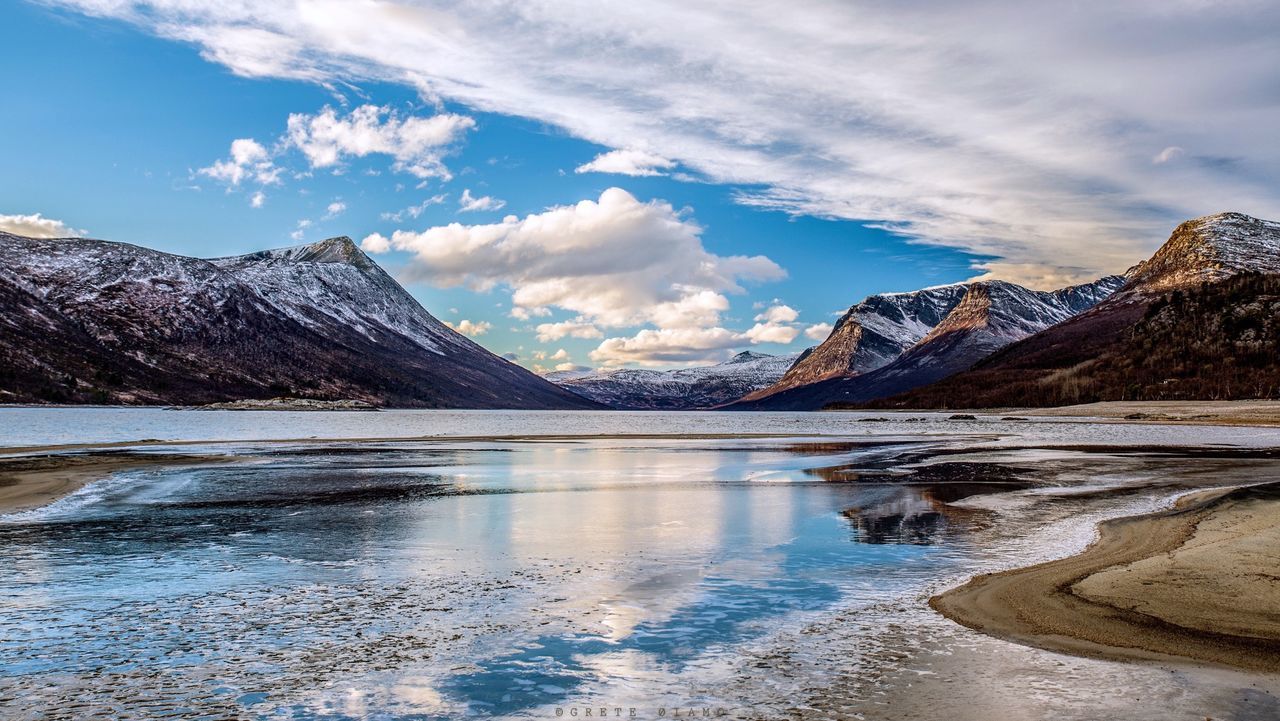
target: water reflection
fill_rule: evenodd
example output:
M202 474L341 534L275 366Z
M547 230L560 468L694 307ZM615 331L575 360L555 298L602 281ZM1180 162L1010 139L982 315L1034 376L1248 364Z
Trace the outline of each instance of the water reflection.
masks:
M0 707L8 718L71 712L75 704L240 709L234 715L295 717L474 713L508 715L563 700L604 676L656 694L673 692L688 667L736 655L739 646L805 614L829 608L872 578L884 594L945 561L934 554L972 516L946 506L946 489L826 481L812 466L875 468L890 475L908 443L764 443L748 440L613 440L465 441L263 453L248 464L126 474L45 510L0 522L0 562L13 569L0 583Z

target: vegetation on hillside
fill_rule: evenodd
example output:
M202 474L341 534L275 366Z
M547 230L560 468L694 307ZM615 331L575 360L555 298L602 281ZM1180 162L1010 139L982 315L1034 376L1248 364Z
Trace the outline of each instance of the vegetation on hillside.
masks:
M1175 291L1142 306L1083 316L1003 350L972 369L927 387L867 405L878 407L947 408L1051 406L1101 401L1140 400L1214 400L1280 397L1280 275L1241 274L1216 283L1205 283L1193 289Z

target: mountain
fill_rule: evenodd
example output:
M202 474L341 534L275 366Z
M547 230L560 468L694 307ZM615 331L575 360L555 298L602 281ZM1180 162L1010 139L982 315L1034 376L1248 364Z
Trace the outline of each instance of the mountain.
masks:
M628 369L589 371L565 371L548 374L546 378L582 396L616 409L681 410L710 408L741 398L744 394L776 382L796 360L797 355L775 356L746 351L721 364L664 371Z
M757 410L814 410L832 403L858 403L889 396L936 381L964 370L1006 345L1063 321L1086 310L1108 296L1123 284L1123 277L1110 276L1092 283L1051 291L1036 291L1003 281L982 281L950 287L962 289L961 297L938 322L914 344L889 363L863 373L836 377L788 389L757 399L745 399L731 408Z
M824 380L867 372L888 364L927 335L961 300L967 290L963 284L954 284L905 293L888 293L873 295L853 306L838 320L828 338L820 345L805 351L798 360L777 383L747 395L743 400L757 400L793 388L819 382Z
M1061 405L1105 400L1128 400L1275 397L1276 354L1267 350L1275 345L1275 277L1280 271L1280 224L1235 213L1222 213L1184 222L1152 257L1131 269L1121 290L1083 314L1010 345L963 372L934 384L869 404L880 407L957 408Z
M128 244L88 239L36 239L0 233L0 399L9 402L188 404L288 395L320 399L354 399L382 405L419 407L512 408L592 408L598 406L492 354L435 319L348 238L228 258L205 260L164 253Z

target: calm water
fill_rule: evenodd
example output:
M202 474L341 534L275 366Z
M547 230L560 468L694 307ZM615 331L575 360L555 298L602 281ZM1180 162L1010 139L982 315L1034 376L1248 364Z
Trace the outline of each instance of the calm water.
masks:
M1173 443L1280 446L1274 431L947 420L871 423L849 414L382 413L350 414L3 409L4 446L159 439L238 442L192 448L235 456L235 463L123 472L37 511L0 519L0 716L6 718L352 718L554 717L583 707L636 708L641 718L692 708L768 717L826 703L825 681L836 675L864 680L893 666L883 653L948 638L955 644L988 643L938 621L922 604L927 594L979 572L1073 552L1087 543L1098 518L1156 508L1196 476L1262 460L1170 459L1159 454L1087 453L1048 445ZM253 438L459 437L394 442L255 444ZM947 465L916 470L915 485L897 479L942 449L970 449ZM773 433L773 438L590 437L590 435ZM1076 686L1088 686L1116 665L1087 662ZM875 701L862 691L845 691L852 714ZM1168 676L1127 681L1168 691ZM473 437L519 435L548 437L481 441Z

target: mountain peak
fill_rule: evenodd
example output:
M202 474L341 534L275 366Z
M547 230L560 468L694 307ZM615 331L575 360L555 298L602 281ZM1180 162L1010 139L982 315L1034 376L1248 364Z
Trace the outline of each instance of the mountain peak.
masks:
M762 359L774 357L773 356L748 350L737 353L730 359L723 364L726 365L736 364L750 362Z
M1175 229L1169 239L1150 259L1130 269L1128 290L1147 292L1161 292L1192 286L1205 281L1214 281L1246 271L1280 273L1280 223L1258 219L1238 212L1223 212L1186 221Z
M337 236L312 243L261 251L233 257L212 259L217 265L241 265L255 263L299 263L342 264L349 265L362 270L371 270L377 268L376 263L362 251L349 236Z

